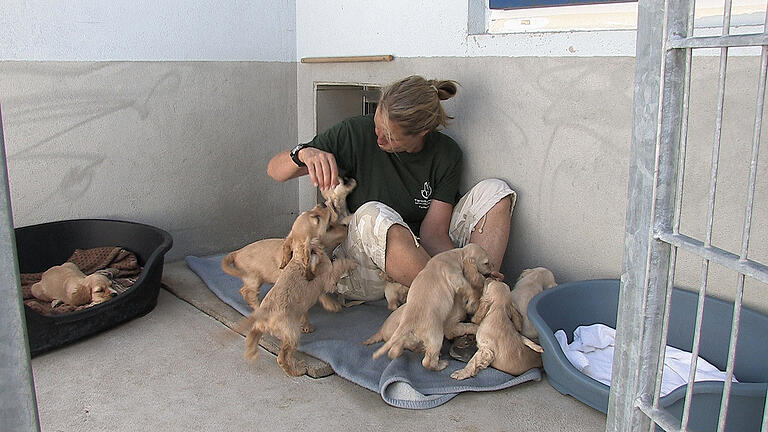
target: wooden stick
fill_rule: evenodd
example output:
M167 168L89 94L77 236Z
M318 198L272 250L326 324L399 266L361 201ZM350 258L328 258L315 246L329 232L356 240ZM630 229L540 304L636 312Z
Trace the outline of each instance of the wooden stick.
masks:
M335 63L358 62L385 62L392 61L394 57L391 55L377 55L373 56L352 56L330 57L306 57L301 59L301 63Z

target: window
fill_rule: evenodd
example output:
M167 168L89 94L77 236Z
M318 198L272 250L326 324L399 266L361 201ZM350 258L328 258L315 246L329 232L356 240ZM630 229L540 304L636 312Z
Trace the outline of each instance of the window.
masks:
M578 5L604 3L614 3L627 2L627 0L545 0L489 0L489 9L516 9L540 7L570 5Z
M611 30L635 30L637 21L637 2L624 0L478 0L470 9L470 34L484 34L590 31ZM733 3L731 14L731 23L733 27L757 26L762 24L765 18L766 0L741 0ZM722 26L724 0L700 0L696 2L695 25L697 29L718 28Z

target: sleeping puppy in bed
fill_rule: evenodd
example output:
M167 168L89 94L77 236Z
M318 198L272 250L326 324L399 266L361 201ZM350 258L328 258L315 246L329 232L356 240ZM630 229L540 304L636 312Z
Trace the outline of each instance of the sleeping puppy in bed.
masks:
M31 292L34 297L43 301L50 301L52 308L62 303L73 306L79 306L91 303L96 304L102 303L110 299L114 292L111 288L113 282L108 278L99 274L92 274L87 276L73 263L67 262L59 266L55 266L43 272L41 281L31 285Z
M347 233L347 227L334 222L334 213L329 208L318 205L312 209L301 213L296 219L289 234L285 239L275 238L261 240L250 244L225 256L222 261L222 270L228 274L242 279L243 283L240 292L246 302L254 310L259 307L259 288L264 283L275 283L283 269L290 260L296 247L303 247L308 239L317 238L327 250L331 251L343 241ZM340 311L340 305L334 300L323 294L321 301L324 307L330 311Z
M460 380L475 376L481 370L489 366L516 376L532 368L542 366L541 352L542 348L519 333L522 327L522 317L519 311L515 308L508 285L489 278L478 308L472 322L479 323L476 336L478 350L464 368L451 374L452 378Z
M465 310L472 309L472 290L481 290L484 282L484 277L494 270L486 251L478 245L471 243L463 248L452 249L438 254L431 258L412 283L400 316L400 321L389 340L372 355L375 360L387 351L391 360L401 355L404 347L416 347L422 344L424 348L423 366L430 370L442 370L448 365L447 361L438 359L444 336L448 335L444 326L457 304L467 299L464 306ZM459 323L449 331L453 337L471 333L477 329L474 323Z
M337 283L342 274L354 268L356 264L352 260L342 259L331 261L318 240L306 240L304 247L297 247L291 260L286 266L258 308L245 320L250 329L246 338L246 351L245 356L247 360L255 360L258 355L259 340L265 332L279 338L282 343L277 362L288 375L299 376L306 372L306 365L294 359L293 354L297 348L301 332L309 333L314 330L309 321L308 312L321 296L334 291Z
M538 333L528 317L527 312L528 304L533 297L544 290L556 286L555 278L551 271L543 267L538 267L524 270L519 277L511 293L511 298L514 305L522 317L522 335L533 340L538 340Z

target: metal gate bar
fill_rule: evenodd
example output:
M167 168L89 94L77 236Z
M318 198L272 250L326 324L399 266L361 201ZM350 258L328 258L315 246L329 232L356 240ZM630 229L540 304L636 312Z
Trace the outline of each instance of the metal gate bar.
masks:
M13 431L23 432L40 430L39 421L28 346L24 311L22 303L17 264L15 238L12 220L1 112L0 113L0 431Z
M683 87L684 81L678 71L685 66L686 50L667 50L668 33L683 35L688 24L687 10L682 10L684 2L670 2L671 13L666 13L664 0L639 0L638 5L638 19L635 85L633 112L634 118L630 159L629 184L623 261L617 318L616 346L606 431L642 431L651 428L653 384L656 380L661 348L658 342L663 336L661 317L666 307L668 267L671 251L669 244L654 238L654 226L664 231L670 230L674 219L676 171L680 134L663 133L670 130L680 131L683 99L678 89ZM657 418L671 428L676 421L662 411Z
M721 47L718 87L718 94L715 127L715 135L712 150L710 180L708 197L709 201L707 214L704 247L707 248L711 247L714 221L715 203L719 166L722 132L728 53L728 47ZM698 301L694 331L691 361L680 429L687 430L690 418L690 411L693 399L693 392L695 385L695 377L701 342L701 329L703 321L704 306L708 285L709 268L710 260L704 258L702 262L701 277L701 284L698 295ZM727 37L730 32L731 0L725 0L723 16L722 33L723 37ZM726 413L720 412L719 422L723 421Z
M746 260L748 256L757 172L757 166L764 109L766 78L768 67L766 49L764 45L761 50L761 66L755 111L755 124L753 130L753 139L750 168L747 190L747 201L745 207L744 225L740 255L740 260ZM740 274L738 278L737 292L734 301L734 308L728 355L728 362L720 409L721 416L718 425L718 431L724 431L730 398L730 394L734 372L735 354L739 334L743 295L745 283L745 275ZM764 29L768 28L768 9L764 24ZM767 426L763 425L763 429Z
M768 44L768 36L764 33L721 36L674 37L670 39L668 47L675 49L704 48L739 47L759 46Z
M655 238L707 259L711 261L762 282L768 283L768 266L749 259L742 259L740 256L712 245L708 247L701 241L682 234L676 234L671 231L660 231L655 234Z
M690 111L690 92L692 69L692 50L684 50L685 57L683 74L684 78L682 91L683 97L681 115L678 167L675 212L672 229L673 234L679 234L683 204L685 169L685 164L687 153L689 119ZM670 259L670 267L668 273L663 321L661 338L659 346L666 346L670 314L670 307L676 272L678 246L671 248ZM663 377L665 350L659 350L659 356L652 408L655 418L659 418L661 390ZM689 6L687 17L687 30L686 34L690 35L694 32L695 1L692 1ZM666 428L677 428L677 419L671 424L667 424ZM649 428L649 432L653 432L656 426L652 423ZM665 416L669 414L664 411Z
M633 141L622 287L618 315L628 314L642 318L638 324L617 321L617 349L606 430L655 430L657 425L669 431L686 431L690 417L710 262L720 264L738 273L724 384L718 419L718 431L723 431L726 425L739 331L746 275L768 284L768 266L748 258L765 92L768 63L768 12L762 34L730 35L731 0L725 0L722 35L714 37L692 37L695 0L686 1L641 0L638 4L638 42ZM712 239L721 142L728 54L729 47L762 46L761 63L741 249L739 255L713 246ZM718 98L709 185L705 240L701 241L680 233L688 128L692 51L697 48L720 48ZM690 371L681 420L660 408L659 403L671 297L679 247L703 258ZM652 191L648 192L650 143L647 135L637 129L650 125L658 127L654 150ZM647 199L651 205L647 217L633 212L646 210L634 199ZM661 61L646 56L657 46L662 47ZM761 428L765 432L768 425L768 393ZM653 234L647 243L642 240L642 229L647 229ZM650 110L657 110L656 123L649 122ZM669 207L675 196L674 216ZM647 77L655 73L659 82ZM676 182L676 192L668 186ZM643 266L644 273L633 266Z

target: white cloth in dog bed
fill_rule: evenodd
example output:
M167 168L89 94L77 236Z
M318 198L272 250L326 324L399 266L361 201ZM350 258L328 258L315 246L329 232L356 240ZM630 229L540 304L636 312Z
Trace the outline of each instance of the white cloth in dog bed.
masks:
M427 371L421 364L422 356L406 350L403 355L391 361L385 356L373 361L372 354L382 343L366 346L361 343L377 331L389 314L385 301L381 300L343 309L340 313L329 313L317 305L310 310L310 320L316 329L313 333L301 335L299 350L327 362L338 375L367 389L380 393L385 402L396 407L415 409L428 409L444 404L459 393L467 391L489 391L503 389L532 380L539 381L541 377L540 369L534 368L516 377L491 368L482 370L476 377L460 381L450 378L451 373L464 367L464 363L449 358L449 366L441 372ZM221 269L221 261L224 254L205 257L186 256L186 263L220 299L246 316L251 311L238 291L242 284L240 279L225 274ZM271 285L263 285L260 294L265 295Z
M554 335L569 362L581 372L610 387L612 374L612 365L615 341L615 329L602 324L594 324L589 326L579 326L574 331L574 339L571 344L567 344L566 333L562 330L556 331ZM662 382L661 396L665 396L677 388L688 383L692 353L668 345L665 352L664 367ZM696 381L724 381L726 373L718 369L702 357L698 357L696 367ZM733 382L738 382L734 377Z

